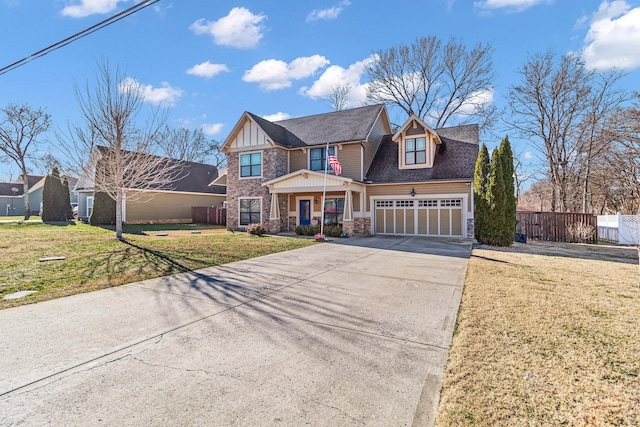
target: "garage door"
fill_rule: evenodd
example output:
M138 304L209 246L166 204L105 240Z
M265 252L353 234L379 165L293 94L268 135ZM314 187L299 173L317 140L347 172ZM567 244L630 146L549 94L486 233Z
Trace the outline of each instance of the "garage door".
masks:
M375 234L384 234L421 235L430 236L453 236L462 237L463 224L462 205L462 199L400 199L396 200L375 200Z

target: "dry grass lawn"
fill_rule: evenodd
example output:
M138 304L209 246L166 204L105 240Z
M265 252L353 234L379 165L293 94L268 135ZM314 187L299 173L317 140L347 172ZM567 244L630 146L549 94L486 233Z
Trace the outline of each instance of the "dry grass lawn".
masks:
M503 249L480 246L474 249L469 262L461 308L447 366L437 419L437 426L640 426L640 292L638 288L638 263L635 249L606 246L530 242Z

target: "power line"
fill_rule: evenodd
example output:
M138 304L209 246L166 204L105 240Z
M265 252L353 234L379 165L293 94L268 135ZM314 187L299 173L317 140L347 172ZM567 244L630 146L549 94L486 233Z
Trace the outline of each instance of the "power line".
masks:
M46 55L51 52L61 48L94 32L106 27L139 11L160 1L161 0L145 0L112 16L90 27L60 41L24 58L0 69L0 76L38 58Z

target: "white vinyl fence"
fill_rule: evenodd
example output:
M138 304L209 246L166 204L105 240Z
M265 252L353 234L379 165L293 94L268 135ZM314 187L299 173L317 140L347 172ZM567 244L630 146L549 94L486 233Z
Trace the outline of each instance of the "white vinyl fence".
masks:
M598 235L598 239L620 244L633 245L640 245L640 215L623 215L619 213L613 215L605 215L597 216Z

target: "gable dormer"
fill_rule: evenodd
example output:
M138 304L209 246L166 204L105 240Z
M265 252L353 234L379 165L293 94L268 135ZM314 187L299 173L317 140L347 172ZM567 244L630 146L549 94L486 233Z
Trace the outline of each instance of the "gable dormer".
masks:
M433 166L436 152L436 147L442 143L441 140L434 130L427 125L423 120L413 114L396 133L392 139L398 146L398 165L399 169L412 169L429 168Z

